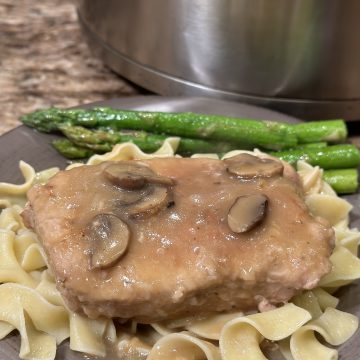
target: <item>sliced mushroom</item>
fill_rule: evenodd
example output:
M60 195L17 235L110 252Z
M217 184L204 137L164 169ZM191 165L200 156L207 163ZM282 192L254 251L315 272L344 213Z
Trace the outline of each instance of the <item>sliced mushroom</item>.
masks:
M256 226L262 221L265 216L268 202L267 196L263 194L255 194L253 195L249 195L241 196L237 198L232 206L229 211L227 220L230 228L233 232L239 233L243 233L248 231L252 229Z
M127 248L130 237L130 231L127 224L115 215L111 214L99 214L92 219L88 227L87 236L89 244L90 260L90 269L102 268L106 268L112 265L123 255Z
M145 197L147 196L153 191L151 186L144 186L143 188L134 190L121 190L118 194L117 198L115 202L117 206L126 206L134 204L140 201Z
M171 178L159 175L150 175L146 177L146 180L148 183L162 185L167 186L171 186L175 184L175 181L172 179Z
M122 188L130 190L137 189L141 189L144 185L148 183L159 184L167 186L170 186L174 184L174 181L170 178L163 176L155 174L153 170L145 165L133 163L124 162L120 162L108 166L105 170L105 176L114 184Z
M153 186L151 192L145 196L138 202L134 204L128 208L128 214L131 216L148 216L153 215L159 212L159 211L167 206L169 198L169 193L167 188L159 186Z
M118 186L122 188L131 190L134 189L139 189L143 187L146 183L146 176L155 174L149 167L139 164L124 162L120 162L112 164L105 169L105 175L109 181Z
M231 164L243 161L253 161L259 159L258 157L247 153L241 153L235 156L224 159L224 162Z
M238 176L243 179L251 179L259 177L266 177L281 176L284 168L282 163L279 161L266 158L259 158L259 157L244 153L234 157L226 160L229 164L227 170L232 174Z

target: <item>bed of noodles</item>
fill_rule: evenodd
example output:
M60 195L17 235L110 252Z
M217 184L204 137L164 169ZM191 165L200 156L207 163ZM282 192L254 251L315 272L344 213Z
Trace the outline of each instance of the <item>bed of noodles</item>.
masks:
M30 165L20 161L20 169L25 179L22 185L0 183L0 293L0 340L16 329L22 338L19 356L23 359L55 359L57 345L69 338L72 350L99 356L105 356L106 343L113 342L119 354L132 354L131 359L161 359L256 360L271 358L267 349L278 349L286 360L320 359L324 360L337 359L337 350L324 344L339 345L348 340L358 328L357 316L337 310L338 299L332 295L337 288L348 284L360 277L360 262L357 256L360 234L357 229L349 229L349 213L352 205L337 196L330 186L322 181L322 170L300 161L297 166L306 194L306 201L312 213L326 218L336 230L336 247L330 259L333 265L333 271L324 277L316 289L303 292L286 305L264 313L244 314L240 313L222 314L203 319L184 319L163 324L139 325L133 322L115 328L113 321L105 319L91 320L68 310L55 286L54 279L46 264L43 250L39 244L35 233L25 227L20 216L26 200L26 192L34 183L43 183L57 172L57 168L48 169L37 174ZM97 164L103 161L138 159L173 156L178 143L178 138L169 138L156 153L148 155L131 143L116 145L111 153L91 157L87 164ZM241 152L233 151L224 156L229 157ZM82 164L73 164L68 167L85 166ZM319 342L315 332L325 341ZM193 155L198 156L218 157L214 155Z

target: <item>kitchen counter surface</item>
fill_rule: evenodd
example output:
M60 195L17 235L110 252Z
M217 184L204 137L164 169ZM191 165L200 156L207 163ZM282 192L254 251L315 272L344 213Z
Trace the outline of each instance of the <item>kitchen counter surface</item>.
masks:
M111 98L138 94L138 90L132 85L109 70L91 54L85 43L78 24L75 7L72 1L66 0L0 0L0 108L1 112L0 123L0 135L19 125L18 118L21 114L41 108L54 106L63 107L70 107L78 104Z

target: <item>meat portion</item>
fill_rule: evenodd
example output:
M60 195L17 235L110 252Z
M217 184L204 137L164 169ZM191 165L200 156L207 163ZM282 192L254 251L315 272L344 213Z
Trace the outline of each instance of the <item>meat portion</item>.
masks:
M48 257L49 266L55 275L57 286L71 309L94 318L99 316L129 318L145 323L182 317L241 309L246 310L287 301L300 290L314 288L322 276L329 272L331 267L329 259L334 243L333 231L326 221L312 216L305 205L301 187L294 179L297 175L287 168L284 177L280 168L263 161L260 173L254 175L235 164L236 158L224 161L210 159L165 158L117 163L109 162L93 166L84 166L60 172L45 185L33 187L28 193L29 204L23 214L25 221L37 232ZM247 203L252 210L246 213Z

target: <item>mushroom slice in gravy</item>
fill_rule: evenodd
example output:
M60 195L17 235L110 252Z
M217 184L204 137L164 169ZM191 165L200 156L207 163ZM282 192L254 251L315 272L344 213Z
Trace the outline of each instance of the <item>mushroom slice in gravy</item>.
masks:
M144 186L144 187L140 189L128 190L119 190L116 197L116 203L119 207L130 206L131 206L136 203L141 201L149 195L152 191L152 187L150 186Z
M244 153L234 157L224 160L230 164L227 169L229 173L233 174L241 178L246 179L251 179L259 177L266 177L281 176L284 168L282 163L280 161L266 158L264 159L248 154Z
M262 221L265 216L268 200L267 196L262 194L255 194L253 195L247 195L238 197L230 209L228 215L228 224L231 230L236 233L243 233L248 231L252 229L256 226Z
M142 216L140 217L154 215L167 206L169 198L169 193L167 188L159 186L152 186L152 191L148 194L144 196L140 201L134 204L127 209L129 215L132 216Z
M119 162L106 167L104 171L105 177L113 184L120 187L117 196L117 203L128 216L147 216L155 214L163 208L167 206L169 191L166 187L174 185L175 182L170 178L156 174L150 167L139 163Z
M146 183L146 178L148 175L152 175L155 173L148 167L140 164L125 162L118 163L112 164L106 168L104 172L107 179L112 183L122 188L130 190L142 188Z
M172 179L168 177L156 175L147 176L146 181L151 184L156 184L160 185L169 186L175 185L175 181Z
M109 165L105 170L105 175L111 183L127 190L139 189L143 187L148 183L169 186L174 185L174 182L171 178L155 174L153 170L147 166L142 164L138 164L125 162Z
M126 223L116 216L112 214L99 214L92 219L87 229L86 236L89 244L90 262L90 269L110 267L112 265L123 255L127 248L130 237L130 232Z

